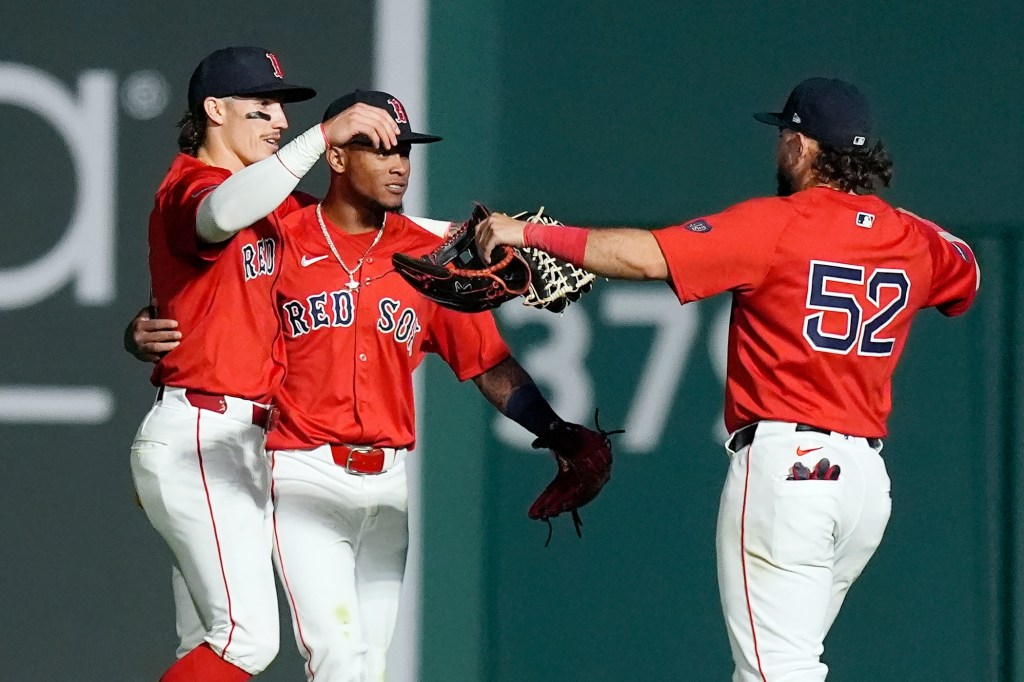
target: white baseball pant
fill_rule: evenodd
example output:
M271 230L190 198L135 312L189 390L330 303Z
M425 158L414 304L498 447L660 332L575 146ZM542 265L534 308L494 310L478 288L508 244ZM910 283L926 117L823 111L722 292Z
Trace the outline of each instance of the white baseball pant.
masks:
M759 422L751 444L734 452L727 447L731 460L721 499L717 532L718 575L722 604L735 666L732 682L822 682L829 669L820 659L824 639L838 613L851 584L857 579L880 543L891 512L890 481L880 453L881 443L872 448L867 439L829 433L797 431L791 422ZM797 462L812 470L823 457L841 468L838 480L786 480Z
M272 563L272 513L270 495L270 470L264 449L265 431L252 423L253 405L250 401L228 397L224 414L195 408L186 399L184 389L165 388L162 397L143 420L131 449L131 466L137 492L150 522L170 546L175 561L173 586L181 642L179 657L204 641L227 661L252 674L260 673L275 657L279 647L279 618ZM184 608L191 612L183 620L179 612ZM191 623L183 633L183 622Z
M296 642L306 662L306 677L311 682L384 682L387 652L395 626L408 546L408 492L404 459L380 474L356 475L335 463L328 445L311 451L272 451L275 555L278 573L290 605Z

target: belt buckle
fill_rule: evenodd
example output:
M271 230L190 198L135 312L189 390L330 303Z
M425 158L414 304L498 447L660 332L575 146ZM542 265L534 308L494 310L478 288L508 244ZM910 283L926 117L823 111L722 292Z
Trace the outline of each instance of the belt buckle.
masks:
M271 405L268 409L268 413L265 422L264 428L266 432L272 431L277 427L280 415L280 409L275 405Z
M352 457L357 454L367 454L378 448L371 446L348 446L349 452L346 461L345 469L347 473L355 475L368 475L367 472L359 471L353 471L351 467Z

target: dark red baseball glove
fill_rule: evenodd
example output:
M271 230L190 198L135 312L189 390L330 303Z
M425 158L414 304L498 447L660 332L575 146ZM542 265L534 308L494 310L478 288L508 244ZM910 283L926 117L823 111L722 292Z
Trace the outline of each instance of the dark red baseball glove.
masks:
M577 509L593 500L610 479L612 460L612 450L609 436L624 431L620 430L607 432L600 429L595 412L596 431L575 423L561 422L554 424L549 433L535 440L532 447L550 449L558 465L558 471L554 479L533 503L528 512L530 518L547 522L549 526L549 532L545 547L551 541L551 528L549 519L565 512L571 512L577 535L582 538L581 529L582 523Z

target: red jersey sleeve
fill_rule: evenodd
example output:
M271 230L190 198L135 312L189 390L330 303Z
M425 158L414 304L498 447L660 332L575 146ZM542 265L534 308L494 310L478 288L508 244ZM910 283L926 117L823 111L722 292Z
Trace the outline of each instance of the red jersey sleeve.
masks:
M452 369L461 382L472 378L492 368L510 356L510 351L497 329L493 314L489 312L473 313L460 313L439 306L429 325L428 332L422 349L439 354Z
M183 258L210 262L215 260L231 240L215 244L207 244L198 239L196 232L196 216L201 202L215 189L231 175L230 170L214 167L202 167L185 173L172 185L163 200L163 210L168 218L165 222L168 228L168 245L173 254Z
M980 270L973 251L965 241L946 231L938 225L902 209L898 209L904 218L913 221L926 236L929 242L932 265L932 280L926 306L935 306L943 315L956 316L965 312L973 302L980 284Z
M776 245L792 213L788 203L778 198L763 198L745 201L719 213L652 232L668 264L671 286L683 304L730 290L744 291L757 287L766 276L775 258Z

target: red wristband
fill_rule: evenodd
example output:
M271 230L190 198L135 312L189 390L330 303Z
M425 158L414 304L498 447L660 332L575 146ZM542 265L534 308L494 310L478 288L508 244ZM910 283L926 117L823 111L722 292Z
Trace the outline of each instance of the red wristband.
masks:
M325 149L329 149L331 146L330 139L329 141L325 128L322 122L319 126L322 135L324 139L325 145Z
M552 255L582 267L584 259L589 231L584 228L559 225L545 225L537 223L527 223L524 229L523 236L525 246L537 248L547 252Z

